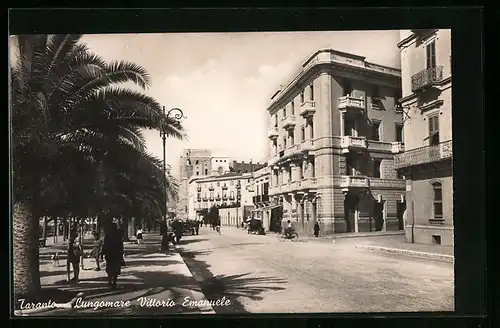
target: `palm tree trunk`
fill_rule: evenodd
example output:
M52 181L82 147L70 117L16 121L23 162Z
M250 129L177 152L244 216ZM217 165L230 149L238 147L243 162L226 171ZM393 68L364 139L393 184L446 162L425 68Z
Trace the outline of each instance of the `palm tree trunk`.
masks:
M136 221L135 217L131 217L131 219L129 229L129 238L135 236L135 227Z
M55 229L53 237L53 242L56 243L58 242L59 230L59 222L58 217L54 217L54 229Z
M42 238L45 239L47 238L48 219L46 216L44 216L43 221L43 227L42 234Z
M123 240L127 242L130 241L129 236L129 222L130 218L127 216L126 215L123 219Z
M39 231L39 223L33 216L32 210L27 204L18 202L13 204L13 247L14 269L14 293L16 298L30 298L37 294L41 291L39 264L39 249L38 245Z

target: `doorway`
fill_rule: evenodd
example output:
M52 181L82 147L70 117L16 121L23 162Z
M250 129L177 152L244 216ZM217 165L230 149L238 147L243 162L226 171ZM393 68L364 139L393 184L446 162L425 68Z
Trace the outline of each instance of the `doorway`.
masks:
M406 210L406 202L397 202L396 214L398 221L399 226L399 230L404 230L405 228L405 222L404 218Z
M373 214L375 227L375 231L382 231L384 227L384 203L386 202L379 202L375 200L374 201L374 210Z
M344 202L344 217L346 224L346 232L357 232L356 225L356 215L358 204L358 196L352 195L346 195Z

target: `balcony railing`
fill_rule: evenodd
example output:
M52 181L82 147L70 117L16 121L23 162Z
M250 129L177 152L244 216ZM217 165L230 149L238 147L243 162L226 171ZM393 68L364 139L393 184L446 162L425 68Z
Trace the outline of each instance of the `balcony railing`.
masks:
M261 202L261 196L257 195L258 196L253 196L252 199L253 203L256 204Z
M242 188L241 187L241 184L237 184L236 187L238 189Z
M221 199L220 195L219 197L218 195L215 199L216 201L220 201Z
M224 184L222 187L222 190L227 190L228 187L226 187L228 186Z
M395 155L394 164L396 169L406 167L410 167L443 160L452 158L452 142L453 141L449 140L436 145L423 147L406 151L403 153Z
M222 196L223 201L224 200L228 200L228 196L227 195L223 195L225 196Z
M404 144L401 142L392 142L392 153L394 153L395 154L404 152L405 148L404 149Z
M209 200L212 201L214 201L214 197L212 196L210 196Z
M236 198L238 200L242 199L241 198L241 195L237 195Z
M369 180L367 177L363 176L342 176L341 185L341 190L343 191L347 191L354 188L369 188Z
M309 117L315 114L316 111L315 106L315 101L309 100L308 101L304 101L300 106L299 116L300 115L304 117Z
M212 186L210 186L209 189L209 191L214 191L214 187Z
M425 69L415 74L411 77L411 81L412 93L426 87L433 85L433 84L442 80L443 72L443 66L436 66L438 67L433 67Z
M197 191L200 192L201 192L202 188L201 187L197 187Z
M348 153L350 149L358 149L360 150L367 149L367 142L365 137L345 136L343 136L341 142L342 153Z
M283 122L282 124L284 129L293 128L295 127L296 123L296 119L294 115L290 115L283 118Z
M229 196L229 200L233 200L236 198L233 196Z
M341 110L346 110L350 108L354 109L365 110L366 108L365 100L362 98L356 98L349 95L345 96L339 97L339 101L338 108Z
M268 138L270 139L274 139L278 138L279 134L276 128L270 128L268 131Z

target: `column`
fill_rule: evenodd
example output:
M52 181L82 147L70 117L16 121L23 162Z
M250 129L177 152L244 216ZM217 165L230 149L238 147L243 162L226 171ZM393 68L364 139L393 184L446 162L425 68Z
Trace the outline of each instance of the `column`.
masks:
M381 231L387 231L387 224L386 226L387 220L387 202L385 201L383 201L383 223Z
M301 200L298 203L298 208L297 213L298 211L298 217L303 227L304 225L304 216L303 199L299 199Z
M314 171L314 165L313 161L314 159L310 160L308 160L308 173L310 174L307 176L311 178L315 176Z
M343 137L345 133L345 113L343 112L341 112L340 121L340 136L342 136Z
M359 210L357 204L356 207L354 209L354 219L355 231L353 232L358 233L359 231Z
M293 163L290 164L291 170L291 177L290 181L296 181L298 180L298 176L297 171L299 169L297 165Z
M317 219L317 210L316 201L311 201L310 204L310 213L311 219L314 225L316 223Z

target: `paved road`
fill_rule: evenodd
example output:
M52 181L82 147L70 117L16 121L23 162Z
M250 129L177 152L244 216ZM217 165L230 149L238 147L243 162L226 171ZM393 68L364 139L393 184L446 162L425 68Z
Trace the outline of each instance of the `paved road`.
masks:
M208 228L201 228L199 236L187 236L181 242L178 249L208 299L215 300L227 296L231 301L231 306L214 308L217 313L229 313L248 312L252 313L337 312L401 312L424 311L452 311L454 307L453 284L453 264L356 249L352 243L336 243L279 241L276 235L249 235L240 229L223 227L221 236Z

